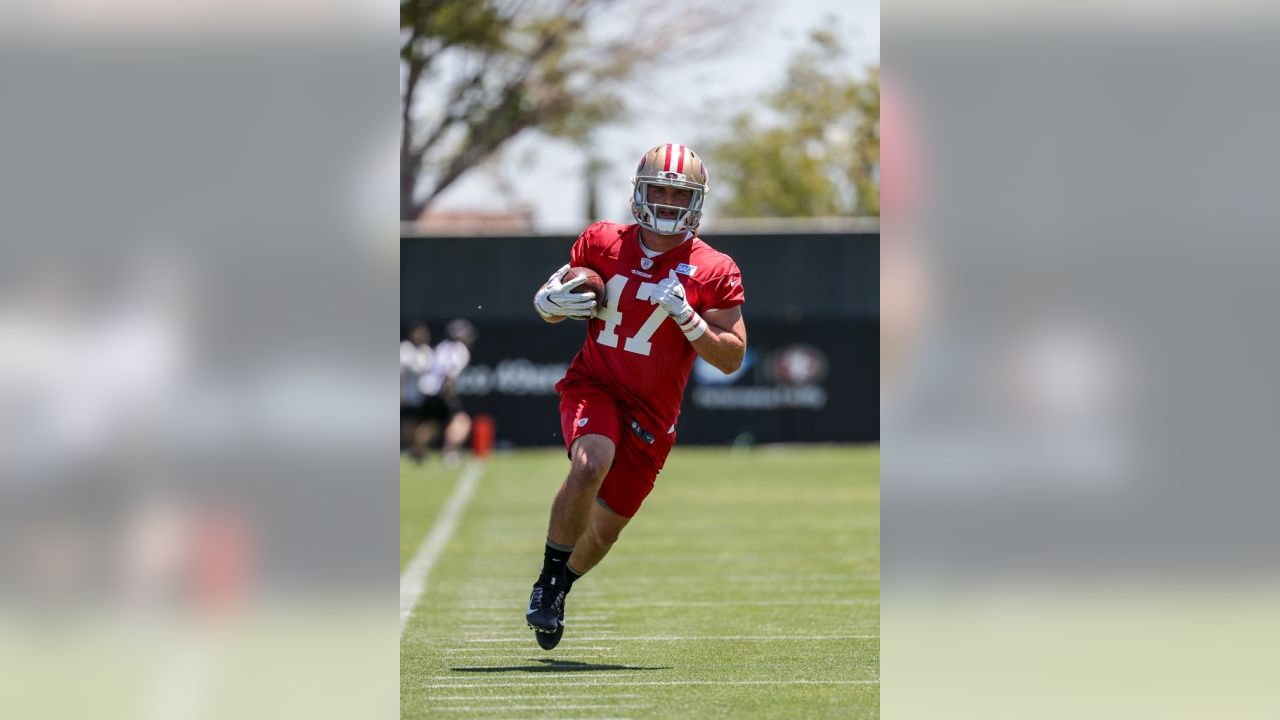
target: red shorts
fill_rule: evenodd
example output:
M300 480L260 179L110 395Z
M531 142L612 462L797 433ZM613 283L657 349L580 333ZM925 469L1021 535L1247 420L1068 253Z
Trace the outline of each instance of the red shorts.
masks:
M561 395L560 410L563 436L567 450L571 449L573 441L580 436L594 434L605 436L613 441L615 448L614 460L597 494L597 501L614 512L628 518L633 517L651 490L673 444L675 436L663 432L666 428L645 428L625 412L609 394L596 386L579 382L564 386ZM646 432L653 442L642 436Z

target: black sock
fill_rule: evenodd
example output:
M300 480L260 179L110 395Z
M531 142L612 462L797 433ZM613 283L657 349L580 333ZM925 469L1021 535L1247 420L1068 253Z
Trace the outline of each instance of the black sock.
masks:
M568 560L572 553L573 548L552 543L549 539L544 552L544 561L541 573L553 577L559 577L564 575Z
M582 577L584 573L578 573L566 562L565 568L566 568L567 586L566 593L578 579Z

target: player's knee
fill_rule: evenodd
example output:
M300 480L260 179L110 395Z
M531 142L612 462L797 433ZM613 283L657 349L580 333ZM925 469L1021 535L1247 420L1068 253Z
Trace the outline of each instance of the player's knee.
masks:
M613 461L612 445L605 443L589 443L580 441L573 451L570 477L576 482L591 486L597 486L609 471Z
M598 485L607 473L611 464L611 459L596 453L584 453L579 454L574 460L571 474L577 481L591 485Z

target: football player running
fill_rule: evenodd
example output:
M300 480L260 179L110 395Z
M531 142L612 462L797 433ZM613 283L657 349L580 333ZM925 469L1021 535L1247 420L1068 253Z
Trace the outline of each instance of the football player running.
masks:
M556 271L534 296L534 308L547 323L558 323L567 318L586 320L586 340L558 385L562 431L571 466L553 501L542 566L526 609L526 619L541 647L550 650L558 644L564 631L565 600L575 581L602 561L651 490L675 439L681 400L696 355L727 374L741 366L746 346L746 331L740 307L745 300L740 271L731 258L709 246L696 236L708 187L708 171L701 157L681 144L655 146L642 157L633 178L632 224L597 222L586 229L572 246L568 264ZM586 278L560 281L569 266L591 267L605 280L606 298L574 291Z

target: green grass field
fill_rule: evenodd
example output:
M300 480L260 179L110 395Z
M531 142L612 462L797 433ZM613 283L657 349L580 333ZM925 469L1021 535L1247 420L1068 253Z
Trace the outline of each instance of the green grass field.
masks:
M603 563L577 583L568 599L564 639L553 652L541 651L523 620L523 609L540 564L550 500L568 468L563 451L526 451L497 455L483 465L473 497L456 516L457 526L440 552L401 639L401 716L407 718L867 718L879 716L879 450L874 447L797 446L743 451L676 447L645 505ZM405 569L440 515L462 471L444 469L438 461L419 467L404 463L401 470L401 570Z

